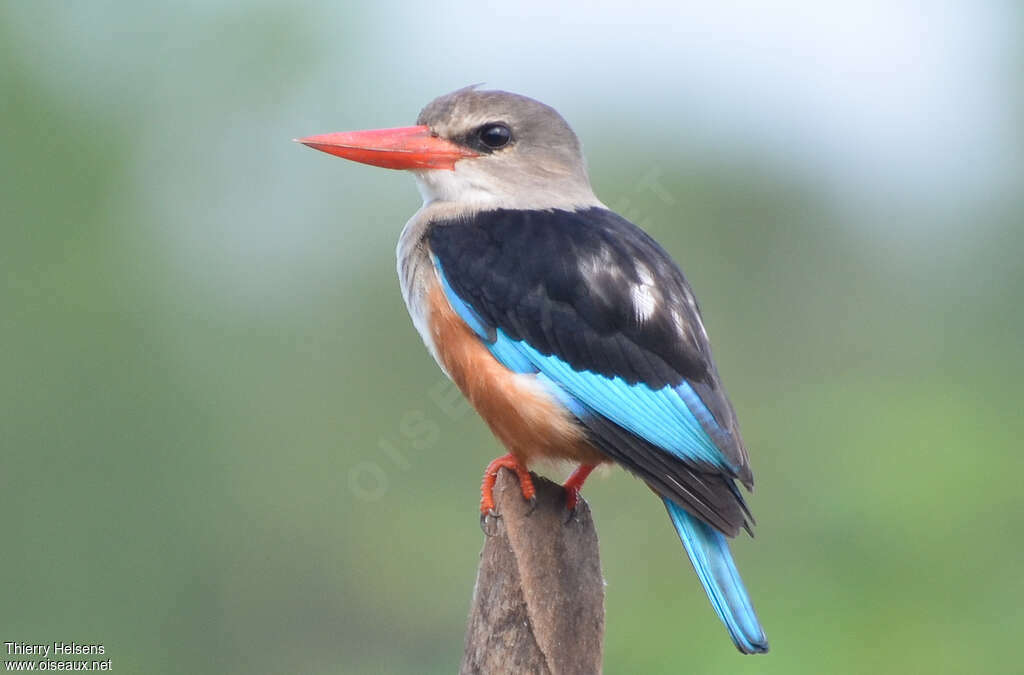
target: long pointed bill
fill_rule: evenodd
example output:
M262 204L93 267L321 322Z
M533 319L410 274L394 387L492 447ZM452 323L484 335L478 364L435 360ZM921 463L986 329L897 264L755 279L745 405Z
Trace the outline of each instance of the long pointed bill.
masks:
M391 169L441 169L454 170L455 163L461 159L478 156L476 153L433 135L427 126L408 127L324 134L295 140L310 147L353 161Z

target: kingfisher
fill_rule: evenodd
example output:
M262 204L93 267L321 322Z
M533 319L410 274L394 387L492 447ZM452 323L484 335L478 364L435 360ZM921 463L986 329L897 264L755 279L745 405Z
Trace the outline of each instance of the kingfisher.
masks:
M415 126L317 135L296 140L310 147L363 164L412 172L424 203L402 229L397 248L397 267L402 294L411 319L431 355L509 451L486 467L481 493L481 518L495 516L493 490L498 471L504 467L516 473L524 500L536 497L528 467L538 460L567 460L577 467L565 482L567 510L575 510L584 481L599 464L616 463L639 478L661 499L715 611L741 653L766 653L768 642L730 552L727 540L744 530L752 534L753 517L736 482L752 490L753 475L732 406L721 383L695 296L678 265L650 235L603 204L593 193L578 137L555 109L523 95L470 86L439 97L422 109Z

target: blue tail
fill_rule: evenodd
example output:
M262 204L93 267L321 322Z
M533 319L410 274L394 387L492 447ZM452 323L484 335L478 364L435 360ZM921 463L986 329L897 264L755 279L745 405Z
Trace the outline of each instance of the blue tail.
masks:
M710 526L702 522L668 499L663 499L669 514L681 540L716 612L728 630L737 648L747 654L768 652L768 644L749 597L733 561L725 536Z

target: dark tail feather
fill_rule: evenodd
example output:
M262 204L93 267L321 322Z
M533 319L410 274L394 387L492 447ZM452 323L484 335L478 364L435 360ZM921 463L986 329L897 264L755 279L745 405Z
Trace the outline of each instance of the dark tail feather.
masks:
M733 561L726 537L721 533L693 516L670 500L664 499L669 515L712 604L719 617L725 625L738 649L747 654L768 652L768 644L749 597Z

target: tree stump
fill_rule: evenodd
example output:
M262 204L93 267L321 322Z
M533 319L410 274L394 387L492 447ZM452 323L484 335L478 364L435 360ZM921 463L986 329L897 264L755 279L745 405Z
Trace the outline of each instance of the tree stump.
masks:
M482 549L465 642L460 674L528 673L542 675L594 675L602 671L604 616L604 583L600 567L597 537L588 503L581 499L575 515L570 520L561 486L534 475L537 497L535 510L522 498L515 474L503 469L498 475L494 493L499 519L489 519L489 534Z

